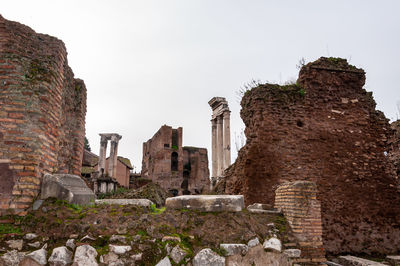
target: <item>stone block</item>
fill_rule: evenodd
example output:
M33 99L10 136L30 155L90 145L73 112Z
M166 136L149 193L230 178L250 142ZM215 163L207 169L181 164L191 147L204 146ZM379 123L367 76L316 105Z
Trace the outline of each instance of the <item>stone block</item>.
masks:
M242 195L184 195L186 196L181 196L169 198L166 199L166 207L173 209L187 209L203 211L208 212L220 212L224 211L237 212L242 211L244 207L244 200Z
M65 200L72 204L87 205L92 201L94 201L95 197L94 193L90 190L84 181L79 177L75 175L65 174L53 174L55 175L46 174L43 178L42 186L41 191L41 199L45 199L50 197L54 197L58 199Z
M100 200L95 200L95 203L98 204L107 204L114 205L112 204L119 205L133 205L145 207L150 207L151 204L153 204L153 202L147 199L102 199Z
M338 259L339 263L345 266L381 266L386 265L381 263L365 259L353 256L348 255L346 256L342 256L338 257Z
M387 260L390 264L391 265L395 266L400 265L400 255L391 255L386 257L386 262Z
M248 206L247 209L249 212L256 213L265 213L276 214L281 213L281 209L277 208L273 208L272 206L268 204L255 203L253 204Z
M226 256L230 256L238 254L243 255L245 255L248 251L248 246L244 244L220 244L220 249L221 249L225 250L226 254Z

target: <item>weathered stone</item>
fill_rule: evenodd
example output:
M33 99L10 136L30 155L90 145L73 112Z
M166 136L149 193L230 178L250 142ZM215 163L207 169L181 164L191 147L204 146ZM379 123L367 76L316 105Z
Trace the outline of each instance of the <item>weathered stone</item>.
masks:
M281 252L282 250L282 245L280 240L274 237L273 237L269 239L264 241L263 246L265 250L270 251L276 251Z
M126 237L122 235L112 235L109 240L111 242L117 242L126 243L127 241L126 242Z
M220 249L222 249L226 251L226 256L230 256L238 254L245 255L248 251L248 246L244 244L220 244Z
M125 254L125 253L130 251L131 249L132 251L132 247L131 246L127 246L111 245L110 243L109 248L109 250L114 253L120 255Z
M254 247L260 244L258 237L255 238L250 240L249 240L247 245L248 245L249 248Z
M157 266L171 266L171 263L167 255L165 258L164 258L155 265Z
M135 261L139 261L142 260L143 254L144 253L137 253L139 254L134 254L129 257Z
M3 255L1 257L5 263L5 266L18 266L19 264L25 256L26 252L19 252L15 250L10 250L12 251L8 251Z
M385 264L357 257L348 255L346 256L340 256L338 257L338 261L339 263L344 265L345 266L384 266Z
M81 240L81 241L85 241L90 240L91 241L95 241L96 239L88 235L85 235Z
M287 249L282 253L286 253L284 254L288 255L289 258L299 258L301 255L301 250L297 249Z
M73 253L64 246L60 247L58 247L53 249L52 253L48 261L49 263L49 265L59 266L63 266L68 265L72 262Z
M39 248L41 244L39 241L37 241L33 243L28 243L27 245L34 248Z
M9 240L5 242L8 244L9 248L14 249L18 249L19 251L22 250L23 246L24 243L22 239L18 239L20 240Z
M101 262L106 264L109 265L118 261L119 258L118 255L113 252L110 252L102 256L100 257L102 257L102 261Z
M153 202L147 199L96 199L95 202L97 204L101 204L120 205L132 205L146 207L150 207L151 204L153 204Z
M27 254L25 258L29 257L31 259L38 263L40 265L46 265L47 263L47 253L46 249L42 248L42 249L37 250L28 254ZM25 264L28 265L30 264Z
M28 240L32 240L38 237L39 236L33 233L29 233L25 235L24 238L24 239Z
M334 263L336 262L326 261L325 264L329 266L344 266L342 264Z
M292 265L289 261L289 259L286 254L282 253L274 252L265 252L262 246L259 245L249 249L248 253L244 257L240 254L226 257L226 266L253 265L258 265L262 266L267 265L292 266Z
M72 234L68 237L71 239L75 239L79 237L79 235L77 234Z
M235 212L242 211L244 205L243 196L239 195L185 195L171 198L167 198L166 203L166 208L177 209L187 209L203 211L210 212L215 212L228 211Z
M96 258L98 254L97 252L92 246L88 245L77 246L75 253L73 264L73 266L98 266L98 264Z
M170 256L172 260L176 263L178 263L182 260L184 259L187 254L187 252L181 248L180 247L179 245L176 245L172 250L170 253Z
M177 242L181 242L181 241L180 237L174 236L165 236L162 238L162 242L169 241Z
M66 246L72 250L74 250L76 245L75 244L75 239L68 239L66 243Z
M27 256L25 256L21 261L18 266L41 266L45 264L41 264L36 261L36 260L31 257Z
M35 201L32 206L32 210L34 211L38 210L41 206L43 204L44 200L39 199Z
M255 203L253 204L248 206L247 209L249 212L256 213L265 213L276 214L281 213L281 210L277 208L273 208L272 206L268 204Z
M390 255L386 257L386 261L387 261L393 266L399 266L400 264L400 255Z
M74 204L87 205L94 201L95 197L94 193L89 189L83 179L77 176L68 174L53 174L55 175L46 174L43 178L41 192L41 199L45 199L50 197L54 197L59 199L68 201L70 203Z
M225 258L212 251L212 250L208 248L200 250L193 259L193 266L225 266Z

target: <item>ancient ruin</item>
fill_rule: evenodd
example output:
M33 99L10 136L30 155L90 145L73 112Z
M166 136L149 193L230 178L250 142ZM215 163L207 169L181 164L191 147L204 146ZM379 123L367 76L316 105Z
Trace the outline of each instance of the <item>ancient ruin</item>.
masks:
M337 58L321 58L302 67L296 84L283 86L268 84L261 85L246 92L241 101L241 116L246 126L247 143L239 152L237 160L226 172L226 179L218 184L217 191L233 194L244 194L246 204L257 202L270 204L274 202L276 188L282 183L300 180L306 180L316 182L318 191L317 198L321 202L324 248L331 254L347 252L360 253L395 253L399 251L400 243L400 204L399 183L392 164L387 155L389 148L388 141L392 133L388 121L382 113L375 110L375 103L370 92L364 90L365 75L364 71L348 64L346 60Z
M33 200L39 193L42 176L47 173L67 173L80 175L85 131L86 97L86 90L84 82L78 79L74 79L74 74L68 65L66 48L63 42L56 38L45 34L38 34L28 27L18 23L6 20L0 14L0 88L1 92L0 99L0 207L1 211L12 209L21 214L30 206Z
M211 107L213 112L211 121L212 125L212 177L216 178L222 176L225 169L229 167L231 163L230 132L230 111L226 99L222 97L214 97L208 102Z
M182 147L182 128L173 129L171 126L164 125L157 131L153 137L143 144L142 177L148 178L159 184L160 186L174 195L200 194L204 188L209 186L209 176L207 150L205 148L187 147Z

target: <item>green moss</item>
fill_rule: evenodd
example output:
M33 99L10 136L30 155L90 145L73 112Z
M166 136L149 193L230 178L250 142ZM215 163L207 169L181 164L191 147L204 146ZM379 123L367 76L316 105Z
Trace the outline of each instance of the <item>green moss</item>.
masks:
M287 221L285 217L282 215L275 216L273 223L274 221L275 226L279 231L282 234L286 232L287 231L286 224L287 226Z
M154 203L150 205L150 212L153 214L162 214L166 209L166 207L164 207L160 208L160 209L156 207L156 203L155 205Z
M19 234L21 233L21 229L19 227L9 224L0 224L0 234L10 234L12 233Z

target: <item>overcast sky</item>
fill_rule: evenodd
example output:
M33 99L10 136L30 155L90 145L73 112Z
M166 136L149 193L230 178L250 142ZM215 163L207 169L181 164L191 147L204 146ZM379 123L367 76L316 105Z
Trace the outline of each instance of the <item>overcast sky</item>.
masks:
M323 56L343 57L349 59L350 63L365 70L367 77L365 88L373 93L378 109L384 112L389 119L396 119L399 113L397 104L400 100L400 1L351 1L347 0L325 1L198 0L147 0L81 1L0 0L0 13L7 19L17 21L29 26L37 32L52 35L64 41L68 52L68 60L76 78L84 79L88 91L86 133L93 151L98 154L100 140L98 132L115 132L122 135L119 148L119 155L130 158L137 171L141 169L142 143L146 141L164 124L176 127L183 126L183 145L211 148L211 110L207 102L214 96L226 97L231 108L232 159L236 158L234 135L240 133L244 126L239 116L240 108L236 93L244 84L254 79L278 83L296 79L298 72L296 65L302 57L308 62Z

